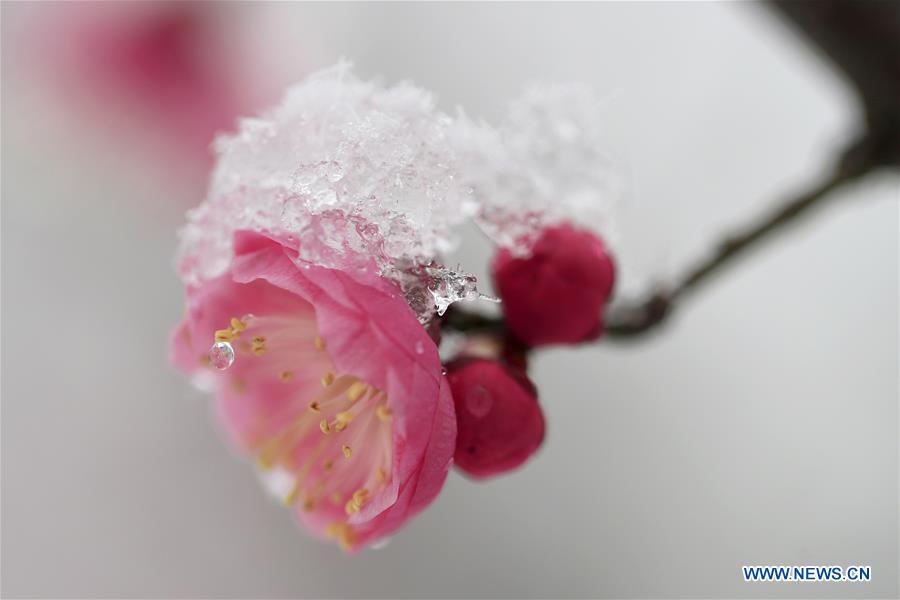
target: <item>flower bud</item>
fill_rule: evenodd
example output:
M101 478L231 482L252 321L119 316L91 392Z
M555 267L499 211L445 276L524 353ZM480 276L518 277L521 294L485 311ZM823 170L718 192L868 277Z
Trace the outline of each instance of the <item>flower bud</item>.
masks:
M602 240L592 233L564 224L545 229L535 243L528 257L517 257L505 248L495 256L492 267L495 288L501 299L507 325L515 337L531 346L578 343L596 338L602 333L602 312L612 292L615 275L615 265Z
M544 418L537 400L537 392L534 385L520 369L495 360L467 357L453 361L447 365L447 375L454 401L457 419L457 437L454 461L457 467L472 477L485 478L501 474L520 466L538 449L544 437Z

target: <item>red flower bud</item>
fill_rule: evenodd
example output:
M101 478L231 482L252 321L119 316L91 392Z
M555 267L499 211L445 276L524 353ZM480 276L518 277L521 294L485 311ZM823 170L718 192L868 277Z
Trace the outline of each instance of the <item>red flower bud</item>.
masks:
M558 344L573 344L596 338L602 333L602 311L612 292L615 275L615 265L602 240L592 233L564 224L544 230L534 245L530 256L523 258L515 257L506 248L497 253L492 266L495 288L501 299L507 325L515 337L531 346Z
M457 438L454 460L457 467L472 477L483 478L501 474L520 466L538 449L544 437L544 418L537 400L537 390L521 369L494 360L479 358L461 358L447 365L447 375L454 401L457 419Z

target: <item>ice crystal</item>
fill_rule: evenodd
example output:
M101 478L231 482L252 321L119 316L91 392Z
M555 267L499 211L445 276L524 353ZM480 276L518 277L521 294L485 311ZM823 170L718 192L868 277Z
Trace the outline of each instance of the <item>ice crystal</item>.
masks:
M206 199L190 213L181 234L178 270L187 285L196 286L225 272L231 260L233 232L243 229L262 233L297 251L299 266L318 265L381 275L394 281L423 324L456 301L487 298L477 291L474 277L459 268L451 270L438 261L455 246L454 227L472 217L496 243L523 252L541 227L560 221L572 221L603 230L611 202L620 195L621 177L614 160L609 156L594 97L583 87L534 87L514 104L498 130L460 115L456 121L436 109L433 95L406 82L388 87L356 78L346 62L315 74L289 89L281 104L255 118L240 120L236 132L218 137L213 145L218 157Z
M601 105L589 87L581 85L534 85L510 105L507 117L496 129L461 115L453 134L454 143L464 160L465 181L471 185L480 207L477 219L480 226L495 243L525 254L537 233L545 226L563 221L569 221L609 235L614 206L625 190L622 164L614 153L602 116Z
M257 118L240 120L237 133L220 136L213 145L219 157L205 202L188 214L188 222L181 234L179 272L187 284L195 285L223 273L232 258L231 239L235 230L245 229L264 233L297 250L301 261L337 268L392 272L398 262L426 263L455 246L453 226L474 215L476 208L470 188L460 175L460 163L448 137L453 120L436 110L433 95L406 82L388 88L356 78L346 62L318 73L289 89L281 104Z
M484 300L490 302L500 302L497 298L479 292L476 277L458 267L452 269L433 261L428 263L399 263L392 268L383 272L385 276L395 281L403 292L408 303L419 317L421 322L425 323L431 319L434 314L443 315L449 306L456 302L465 301Z

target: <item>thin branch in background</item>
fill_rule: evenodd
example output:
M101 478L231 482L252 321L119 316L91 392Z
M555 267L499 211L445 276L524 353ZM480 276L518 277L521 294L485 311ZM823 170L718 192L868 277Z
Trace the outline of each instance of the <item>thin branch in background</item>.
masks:
M837 188L870 172L875 167L868 161L856 160L859 145L854 145L844 156L826 177L804 192L790 199L759 220L725 237L716 247L711 256L689 269L673 283L649 293L645 298L616 308L608 317L606 327L607 336L619 338L640 335L657 326L668 317L682 299L723 271L739 257L785 229L823 204Z
M667 319L684 298L722 272L738 258L811 212L826 201L835 189L873 170L868 161L861 161L851 158L839 162L829 175L806 191L788 200L769 214L725 237L715 248L711 255L668 284L660 284L641 298L619 304L607 316L605 326L606 337L610 339L633 338L655 329ZM467 312L454 305L445 317L443 326L460 331L500 334L506 331L501 318ZM845 157L855 157L860 151L857 144L846 153Z
M654 330L668 318L683 299L722 272L738 258L810 213L831 196L831 192L882 167L897 167L900 162L900 40L900 5L895 2L788 2L770 2L783 17L794 25L849 81L857 93L865 114L865 134L843 152L827 176L802 193L789 199L769 214L725 237L714 249L711 256L688 270L673 282L656 286L641 298L617 306L607 315L605 331L608 339L632 339ZM444 316L443 327L465 332L480 332L498 335L506 334L502 318L470 313L455 306Z
M900 5L892 1L853 2L827 1L816 2L778 1L768 4L803 35L849 82L857 94L865 114L866 133L842 154L829 175L805 192L787 201L771 214L725 238L711 257L691 269L673 284L648 293L644 299L618 308L607 321L607 334L614 338L631 337L645 333L664 321L681 298L698 287L746 252L821 204L837 188L884 166L897 166L900 161L900 44Z

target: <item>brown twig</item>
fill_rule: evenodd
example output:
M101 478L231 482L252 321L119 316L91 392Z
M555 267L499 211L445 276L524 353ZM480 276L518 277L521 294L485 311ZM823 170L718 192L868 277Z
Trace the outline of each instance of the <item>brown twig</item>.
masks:
M862 149L866 144L855 145L847 151L831 172L809 189L790 199L756 222L725 237L710 256L689 269L672 283L658 287L643 299L619 306L609 314L606 323L606 334L612 338L626 338L643 334L661 324L689 292L694 291L723 271L739 257L794 223L830 198L830 193L839 187L862 176L875 168L871 158L862 158L870 155Z
M803 193L789 199L770 214L726 237L710 256L667 285L660 285L640 299L619 305L607 316L605 329L608 339L632 339L653 330L667 319L686 296L722 272L738 258L820 206L835 189L884 166L896 167L900 162L900 111L897 106L900 95L900 71L898 45L900 37L900 10L895 2L890 0L868 2L812 1L775 1L770 4L803 34L849 81L857 93L865 114L866 133L842 154L828 175ZM453 306L444 317L443 326L465 332L476 331L501 335L506 331L502 318L470 313Z
M865 2L816 1L774 1L769 4L828 60L834 69L844 75L856 92L865 115L866 134L845 151L827 177L752 225L724 239L712 256L694 267L673 284L659 288L644 299L617 309L607 321L607 334L614 338L637 336L651 330L664 321L681 298L720 272L738 257L820 205L833 190L880 167L889 166L896 167L900 161L900 47L900 6L890 0Z
M876 165L869 142L865 141L851 147L826 177L806 191L790 199L769 214L761 218L755 223L726 236L709 257L688 270L673 282L657 286L643 298L621 304L607 315L605 326L606 339L634 338L653 330L665 321L688 293L695 290L723 271L739 257L793 223L829 198L830 192L874 169ZM444 317L443 326L459 331L498 334L506 332L502 318L472 313L455 306Z

